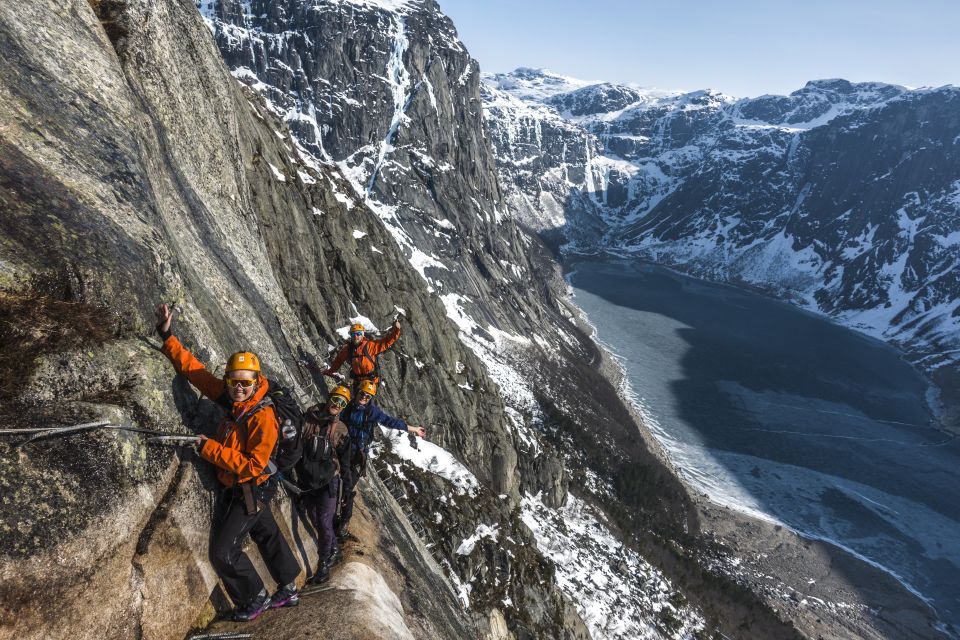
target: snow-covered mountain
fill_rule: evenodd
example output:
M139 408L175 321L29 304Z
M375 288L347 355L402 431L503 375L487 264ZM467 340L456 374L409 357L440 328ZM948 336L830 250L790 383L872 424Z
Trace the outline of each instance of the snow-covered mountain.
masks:
M568 254L604 251L672 265L707 278L754 285L924 355L960 344L960 87L910 90L895 85L827 80L814 81L789 95L736 99L711 90L684 93L653 91L606 83L585 83L540 70L520 69L513 73L488 76L484 81L485 117L508 202L526 224L563 244Z
M159 300L175 302L177 334L211 367L240 347L261 353L269 378L284 381L305 404L324 400L327 381L303 365L321 362L357 320L376 332L404 313L403 338L381 362L385 380L377 399L387 410L428 426L429 441L383 437L363 483L358 528L329 584L306 595L300 608L264 615L249 628L259 638L287 631L360 637L532 639L742 637L793 638L800 607L742 587L739 559L709 529L716 520L689 494L605 372L613 364L591 339L568 300L558 264L517 218L569 232L581 246L629 246L627 204L634 162L609 155L594 128L643 101L636 117L660 108L690 123L730 102L718 94L681 95L547 77L531 70L484 89L516 123L498 132L485 130L479 71L434 0L41 0L0 4L0 122L0 259L4 422L41 428L101 421L119 429L79 433L26 448L0 442L2 505L4 599L10 638L180 638L230 605L214 593L217 579L207 559L213 477L189 452L151 445L126 428L211 433L216 411L178 379L156 347L153 313ZM317 560L313 537L289 501L278 496L274 510L306 569ZM494 132L510 144L518 185L506 182L490 143ZM824 608L824 624L850 629L848 608ZM650 184L669 185L677 176L658 175L649 165Z
M393 446L383 461L412 482L395 493L430 536L438 557L466 608L477 615L502 615L517 637L579 638L588 631L596 638L652 637L669 624L680 637L704 624L695 606L672 606L669 582L638 555L609 543L591 545L579 562L593 567L589 573L558 561L556 580L548 558L564 559L559 550L582 546L571 532L550 530L562 523L571 471L561 460L571 454L544 434L545 404L605 438L616 452L608 469L594 469L596 493L616 502L617 465L647 467L666 499L646 490L630 498L645 520L678 530L686 526L689 502L682 487L636 437L636 429L612 386L592 368L596 347L578 327L557 270L539 239L519 226L504 200L492 148L484 134L479 68L458 38L452 23L432 0L212 0L197 4L233 76L259 93L271 111L288 125L302 154L347 177L354 193L342 195L376 213L428 290L442 302L460 340L445 358L433 358L433 373L453 383L462 400L431 438L462 461L484 489L464 496L445 493L409 459L389 457L408 448ZM578 510L592 534L608 542L616 539L601 512L585 503ZM612 627L603 612L611 611L642 575L663 587L633 595ZM388 283L395 266L370 253L371 267ZM440 399L423 394L410 398L411 405L434 405ZM569 403L586 384L595 389L591 396ZM608 592L594 586L600 578L620 586ZM516 509L533 528L510 515ZM614 555L627 557L619 566L610 559ZM358 298L361 313L371 302ZM482 361L485 373L470 367Z

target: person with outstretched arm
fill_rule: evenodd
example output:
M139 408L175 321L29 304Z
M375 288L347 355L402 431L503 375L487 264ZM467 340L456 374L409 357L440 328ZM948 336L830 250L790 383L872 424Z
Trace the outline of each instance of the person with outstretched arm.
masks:
M367 458L374 435L374 430L380 425L393 429L414 434L422 438L426 438L426 431L422 426L408 425L404 420L388 415L373 402L377 389L375 384L369 380L362 380L354 399L341 414L340 418L347 426L350 437L350 465L342 474L343 492L340 515L337 522L336 533L341 540L347 536L349 522L352 516L354 498L357 484L366 471Z
M365 327L358 323L351 325L348 342L342 346L327 369L320 371L324 375L342 378L338 372L342 365L349 359L350 363L350 376L352 380L352 394L357 395L360 382L367 380L371 381L375 386L380 384L380 373L378 359L379 355L393 346L399 337L401 329L399 315L394 321L390 330L383 336L375 339L367 337Z
M270 502L276 492L277 483L271 476L271 457L279 437L277 416L268 399L269 381L262 375L259 358L252 352L236 352L228 359L223 378L215 376L171 333L172 310L164 303L157 311L157 331L163 339L162 351L170 360L177 372L185 376L194 387L225 410L226 414L213 439L201 436L198 455L217 467L217 478L222 486L217 496L209 553L210 560L235 607L231 618L240 621L251 621L270 607L296 606L300 601L296 583L301 568L278 527L270 508ZM273 578L280 587L271 598L260 576L242 548L248 532L256 545Z
M340 384L332 391L325 405L315 405L306 411L303 432L304 445L303 453L294 470L294 482L302 493L299 499L318 536L318 567L309 581L318 584L328 581L336 547L334 520L340 498L342 469L349 469L350 444L348 430L340 419L340 414L351 399L350 389Z

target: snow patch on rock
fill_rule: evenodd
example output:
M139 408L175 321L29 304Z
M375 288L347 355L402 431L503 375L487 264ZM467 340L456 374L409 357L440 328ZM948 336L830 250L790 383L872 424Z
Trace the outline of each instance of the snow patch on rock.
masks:
M333 572L327 588L352 592L356 601L365 605L363 610L371 612L366 619L367 631L379 638L394 640L414 640L414 636L405 621L402 604L398 596L389 586L379 572L369 565L358 562L347 562L339 571Z
M662 574L633 551L623 546L600 520L596 512L583 501L570 494L563 508L554 510L544 505L539 496L526 495L521 502L522 521L534 533L539 550L556 564L558 584L574 603L595 640L622 640L672 638L690 638L705 625L702 617L690 607Z
M479 483L476 477L448 451L438 445L424 439L416 438L415 445L411 443L411 436L396 430L381 427L381 431L385 441L388 441L392 451L400 457L424 471L440 476L453 484L459 493L472 496L477 494L479 490Z
M484 524L479 524L475 533L463 540L454 553L458 555L470 555L479 541L483 539L488 539L493 541L497 540L499 525L495 524L491 526Z

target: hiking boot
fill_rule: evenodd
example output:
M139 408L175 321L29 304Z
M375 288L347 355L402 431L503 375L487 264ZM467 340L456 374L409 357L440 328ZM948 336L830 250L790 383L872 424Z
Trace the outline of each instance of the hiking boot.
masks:
M334 550L327 562L328 568L331 568L339 563L343 560L343 554L342 550L339 546L335 546Z
M339 542L343 543L350 534L346 524L342 524L338 526L335 532L335 536Z
M317 585L326 583L330 579L329 569L330 567L329 562L321 562L316 571L309 581L312 584L317 584Z
M272 597L270 607L275 608L297 606L299 603L299 594L295 582L291 582L279 589Z
M266 610L270 607L271 599L268 595L266 589L262 589L252 601L245 605L235 608L231 616L231 620L245 622L254 620Z
M359 542L359 538L345 528L338 533L336 537L339 544L344 544L347 542Z

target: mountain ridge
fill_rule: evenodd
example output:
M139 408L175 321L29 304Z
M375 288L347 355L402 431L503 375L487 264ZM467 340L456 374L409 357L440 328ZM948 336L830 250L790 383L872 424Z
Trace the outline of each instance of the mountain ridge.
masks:
M906 349L917 361L954 348L960 339L957 311L958 283L954 282L950 248L957 232L957 142L960 131L951 106L960 96L960 87L912 89L881 83L853 83L838 79L811 81L791 95L736 99L711 91L683 93L606 110L603 101L579 107L580 116L556 108L590 96L593 84L537 101L509 95L502 75L486 90L487 116L509 200L529 227L562 239L568 254L603 252L651 260L711 279L745 284L788 299ZM546 125L557 139L577 143L582 149L521 146ZM535 169L524 168L517 158L520 149ZM933 363L953 369L956 361L946 358ZM924 360L928 374L941 368Z

